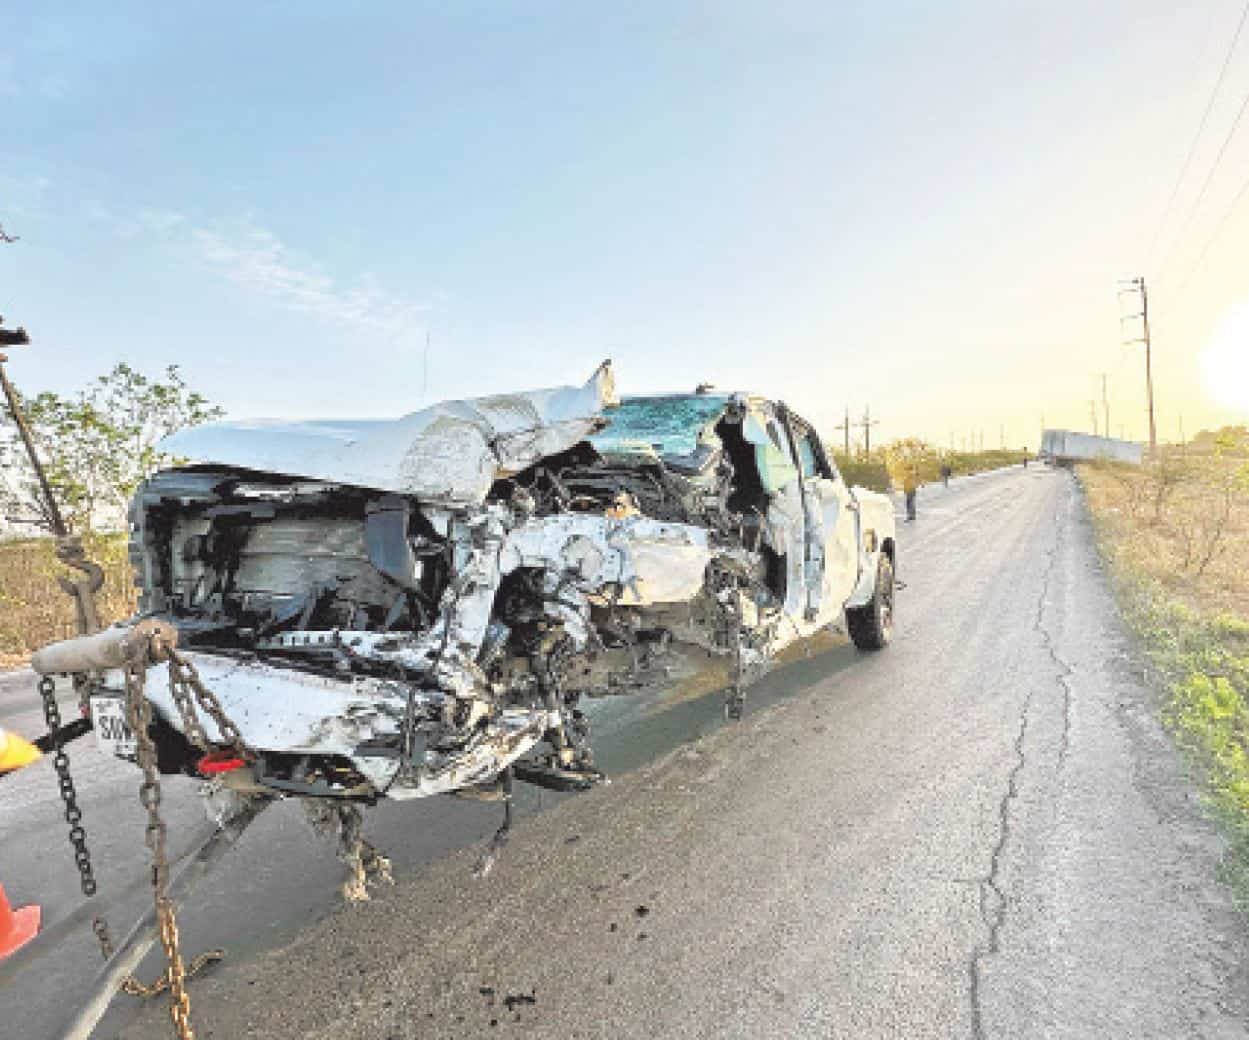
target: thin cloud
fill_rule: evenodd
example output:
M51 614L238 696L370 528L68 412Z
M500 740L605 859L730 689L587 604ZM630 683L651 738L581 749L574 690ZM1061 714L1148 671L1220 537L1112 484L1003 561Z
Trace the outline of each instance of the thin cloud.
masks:
M445 300L445 295L435 290L425 302L387 291L370 271L362 274L351 283L340 283L316 263L301 256L272 232L247 220L216 223L207 227L180 211L148 207L121 213L95 202L84 209L88 219L108 226L118 238L127 241L146 239L189 251L194 258L218 276L248 292L266 297L282 307L341 324L347 324L392 338L411 339L424 331L427 312Z
M427 305L385 291L371 273L363 274L354 285L342 286L315 264L300 258L271 231L249 224L232 231L193 228L189 234L200 257L212 268L239 287L267 296L290 309L398 336L417 332ZM177 231L183 222L178 214L162 214L151 221L163 221L167 231Z

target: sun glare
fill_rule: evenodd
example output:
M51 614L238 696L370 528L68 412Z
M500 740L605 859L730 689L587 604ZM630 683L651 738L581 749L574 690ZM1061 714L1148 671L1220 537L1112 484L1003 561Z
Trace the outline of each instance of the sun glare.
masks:
M1249 413L1249 302L1232 309L1220 322L1200 355L1199 362L1203 385L1210 398L1222 406Z

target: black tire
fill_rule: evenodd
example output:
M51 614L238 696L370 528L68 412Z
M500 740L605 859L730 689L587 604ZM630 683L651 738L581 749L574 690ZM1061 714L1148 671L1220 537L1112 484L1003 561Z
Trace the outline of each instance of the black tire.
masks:
M872 599L863 606L846 610L847 629L854 644L859 650L878 650L886 647L892 638L894 610L894 576L892 563L887 555L882 551L879 556L876 583Z

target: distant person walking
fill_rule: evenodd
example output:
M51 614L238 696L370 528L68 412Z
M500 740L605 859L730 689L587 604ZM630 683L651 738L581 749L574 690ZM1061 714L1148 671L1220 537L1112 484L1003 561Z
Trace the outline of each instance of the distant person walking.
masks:
M948 489L949 485L949 481L952 474L952 466L947 462L941 465L940 472L943 482L943 486Z

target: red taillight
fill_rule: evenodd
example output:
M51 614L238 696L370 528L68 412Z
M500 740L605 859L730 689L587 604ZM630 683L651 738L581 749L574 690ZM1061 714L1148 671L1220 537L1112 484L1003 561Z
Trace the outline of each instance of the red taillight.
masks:
M220 774L244 767L247 763L242 759L228 752L211 752L200 759L197 765L197 770L201 775L208 776Z

